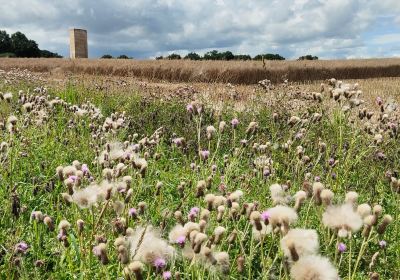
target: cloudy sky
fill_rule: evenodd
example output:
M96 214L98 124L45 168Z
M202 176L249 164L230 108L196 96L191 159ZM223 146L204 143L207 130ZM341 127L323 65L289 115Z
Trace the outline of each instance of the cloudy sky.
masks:
M301 55L308 54L316 55L322 58L339 58L384 57L400 56L400 0L70 0L66 1L52 0L0 0L0 28L10 32L20 31L38 42L40 48L57 52L64 56L69 56L69 44L68 29L72 27L88 29L89 42L89 57L98 57L107 53L114 55L125 54L138 58L149 58L174 52L184 54L191 50L201 53L214 49L254 55L261 53L278 53L288 58L296 58Z

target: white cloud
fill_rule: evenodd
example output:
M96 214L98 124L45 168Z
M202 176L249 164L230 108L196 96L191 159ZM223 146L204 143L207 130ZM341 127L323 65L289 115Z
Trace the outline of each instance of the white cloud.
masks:
M312 0L255 0L251 1L235 0L157 0L153 1L141 0L72 0L68 1L48 0L18 0L12 1L0 0L0 28L12 32L19 30L38 42L40 47L68 55L68 28L79 27L88 29L91 56L99 56L105 53L125 53L138 57L149 57L158 54L166 54L176 50L183 53L194 50L202 53L211 49L228 49L235 52L253 54L268 52L280 53L289 58L310 53L324 57L347 57L357 55L361 48L374 55L370 48L364 46L370 43L361 36L375 26L381 17L387 17L400 25L400 0L332 0L328 1ZM385 42L385 44L398 43L398 40L384 30L380 30L372 41L376 44Z

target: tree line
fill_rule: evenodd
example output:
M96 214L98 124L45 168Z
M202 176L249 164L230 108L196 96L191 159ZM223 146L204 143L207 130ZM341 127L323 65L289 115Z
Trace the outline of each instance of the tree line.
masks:
M194 52L189 53L183 57L179 54L173 53L165 57L161 56L156 57L157 60L165 59L170 60L177 60L181 59L194 60L222 60L226 61L233 60L240 60L244 61L249 60L285 60L285 57L278 54L264 53L266 54L259 54L253 57L247 54L234 54L230 51L220 52L216 50L213 50L206 53L202 56ZM306 55L298 58L298 60L318 60L318 56Z
M27 38L26 35L18 31L14 33L10 36L5 30L0 30L0 57L33 57L58 58L63 57L58 54L47 50L43 50L39 49L38 44L33 40Z

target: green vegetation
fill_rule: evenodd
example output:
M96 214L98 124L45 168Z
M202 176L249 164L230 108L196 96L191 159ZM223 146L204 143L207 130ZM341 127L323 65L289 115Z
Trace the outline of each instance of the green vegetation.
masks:
M303 254L320 254L331 263L328 268L320 267L319 260L304 265L308 272L317 270L316 275L338 274L343 279L367 279L370 273L378 273L382 279L399 279L400 241L398 167L400 150L397 131L382 125L383 138L370 134L351 120L356 107L343 112L342 107L350 101L343 96L329 112L321 105L318 94L314 103L298 116L292 108L283 105L254 107L266 93L257 91L250 111L236 112L226 105L217 111L204 99L187 104L180 100L150 99L134 93L89 90L72 81L62 90L36 88L23 83L19 86L1 85L0 112L0 143L0 196L2 200L0 211L0 278L29 279L139 279L139 274L148 279L170 279L168 272L180 275L180 279L299 279L293 268L306 258ZM303 237L293 237L290 243L285 237L289 228L314 229L320 241ZM321 220L333 204L342 205L346 199L346 213L336 211L331 219L338 219L339 228ZM361 211L371 219L372 227L357 225ZM389 218L385 214L395 219L381 232L381 225ZM366 206L357 208L362 202L374 207L374 213ZM381 121L372 118L371 123L381 128ZM180 223L186 223L185 231L180 230ZM361 123L367 118L360 115ZM381 212L375 204L382 206ZM351 222L347 216L355 217Z
M297 59L300 60L318 60L318 57L316 56L308 55L304 55L306 56L301 56Z
M48 58L53 57L60 58L58 57L62 57L56 53L51 52L47 50L40 50L37 43L33 40L29 40L24 34L18 31L11 35L11 38L6 31L0 29L0 57L44 57Z

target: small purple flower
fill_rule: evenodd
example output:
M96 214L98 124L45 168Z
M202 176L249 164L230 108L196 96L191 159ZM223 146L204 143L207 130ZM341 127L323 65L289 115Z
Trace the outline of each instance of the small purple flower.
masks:
M197 217L197 214L192 212L191 211L188 215L188 219L192 222L194 222L196 217Z
M235 118L231 120L231 124L233 128L237 128L238 124L239 124L239 120L236 118Z
M335 162L335 159L333 158L331 158L328 160L328 164L331 166L333 166Z
M295 139L297 140L301 140L303 138L303 134L302 133L298 133L295 135Z
M57 236L57 238L60 242L62 239L65 235L65 234L61 229Z
M376 155L377 159L382 160L386 159L386 155L382 152L380 151L376 153Z
M75 181L79 178L75 175L72 175L67 178L71 179L73 182L77 182Z
M271 216L269 212L268 211L264 211L263 213L262 211L261 217L264 222L269 220L269 219Z
M226 185L224 183L220 183L218 187L219 191L223 193L226 191Z
M92 251L95 256L100 256L101 254L99 249L96 245L95 248L94 246Z
M189 113L193 113L194 109L192 104L188 104L186 107L187 112Z
M217 168L217 165L214 164L211 166L212 172L216 172Z
M321 180L320 176L315 176L314 179L315 182L320 182Z
M136 208L130 208L128 212L130 217L136 217L137 216L137 212Z
M163 278L164 280L168 280L172 278L172 273L170 271L167 271L163 272Z
M81 169L84 174L88 174L89 173L89 169L87 164L82 164L82 165Z
M345 244L343 243L339 243L338 246L338 251L341 253L345 252L347 248Z
M183 246L185 244L186 240L186 236L182 235L183 236L179 236L176 240L176 243L180 245L181 246Z
M382 249L386 248L387 244L388 243L384 240L380 240L382 241L379 241L379 245Z
M19 253L25 253L29 247L27 244L28 243L26 243L22 241L22 242L17 243L15 247L15 250Z
M203 160L204 160L208 159L210 152L208 150L204 150L200 152L200 155Z
M332 172L331 175L332 179L334 179L334 181L337 177L336 173Z
M182 138L175 138L172 140L175 145L179 147L180 146L182 146Z
M378 96L377 98L376 96L376 103L379 107L380 106L384 103L383 102L382 98Z
M193 213L198 214L200 211L199 207L192 207L190 211L190 213Z
M160 258L157 258L155 259L153 265L154 263L154 265L157 269L161 269L165 267L166 265L166 263L165 259L158 257Z

